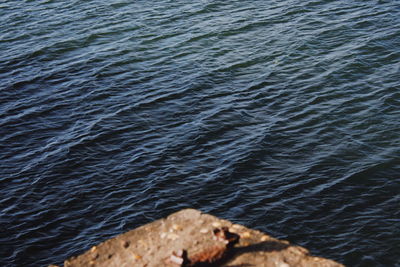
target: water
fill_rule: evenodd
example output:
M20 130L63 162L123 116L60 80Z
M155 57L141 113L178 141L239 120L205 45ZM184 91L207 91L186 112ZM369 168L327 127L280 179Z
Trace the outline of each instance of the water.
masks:
M351 266L400 266L400 1L295 0L285 1L205 1L51 0L2 0L0 4L0 217L0 266L44 266L51 263L61 264L65 258L81 253L96 243L185 207L193 207L260 230L309 248L313 254L331 258Z

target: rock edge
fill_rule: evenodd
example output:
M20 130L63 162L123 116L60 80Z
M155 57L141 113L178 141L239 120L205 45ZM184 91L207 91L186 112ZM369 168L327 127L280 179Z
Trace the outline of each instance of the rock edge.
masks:
M185 209L172 214L167 217L142 226L101 243L81 255L67 259L64 263L65 267L101 266L108 267L140 266L153 267L166 266L177 267L186 265L171 261L175 256L177 252L184 250L188 257L211 257L221 246L221 241L213 237L213 230L225 227L231 232L240 236L239 241L233 246L222 260L212 264L201 264L192 266L214 266L237 267L257 266L286 267L295 266L342 267L343 265L328 259L312 256L307 249L292 244L284 240L279 240L259 231L250 229L193 209Z

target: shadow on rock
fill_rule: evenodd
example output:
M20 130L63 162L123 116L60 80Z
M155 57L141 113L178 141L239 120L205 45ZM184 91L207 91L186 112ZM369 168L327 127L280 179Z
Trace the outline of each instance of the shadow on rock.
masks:
M192 265L194 267L217 267L227 263L229 261L243 254L249 253L260 252L266 252L279 251L287 249L290 245L275 241L266 241L246 246L230 248L227 252L223 258L213 263L200 263ZM225 267L250 267L255 265L249 264L241 264L237 265L228 265Z

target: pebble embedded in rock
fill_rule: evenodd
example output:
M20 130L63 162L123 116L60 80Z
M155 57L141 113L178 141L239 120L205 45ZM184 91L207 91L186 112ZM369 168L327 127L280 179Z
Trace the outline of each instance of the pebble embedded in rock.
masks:
M216 228L220 228L221 227L221 223L219 222L214 222L213 221L212 226Z
M245 232L241 234L240 233L241 238L250 238L251 236L250 232Z
M182 227L176 224L173 224L172 228L176 231L182 230Z
M123 240L122 245L124 248L128 248L130 246L130 242L128 241L124 241Z
M269 240L271 238L265 235L263 235L260 240L264 242L265 241Z
M141 256L134 253L133 254L133 258L134 260L138 260L142 258Z
M208 229L204 228L200 230L200 233L204 234L209 232Z
M167 239L175 240L179 238L179 236L178 235L173 233L169 233L167 237L169 238Z

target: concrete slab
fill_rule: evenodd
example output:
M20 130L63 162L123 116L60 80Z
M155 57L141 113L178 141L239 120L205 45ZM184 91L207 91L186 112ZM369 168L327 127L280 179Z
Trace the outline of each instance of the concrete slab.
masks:
M102 266L106 267L143 266L149 267L170 266L206 266L245 267L249 266L288 267L293 266L338 267L343 265L328 259L311 256L308 250L285 241L276 239L264 233L229 222L193 209L186 209L172 214L166 218L155 221L115 237L93 247L82 255L68 259L64 263L64 267ZM235 240L236 234L239 240Z

